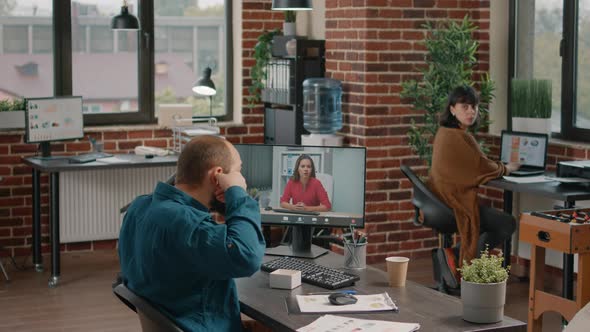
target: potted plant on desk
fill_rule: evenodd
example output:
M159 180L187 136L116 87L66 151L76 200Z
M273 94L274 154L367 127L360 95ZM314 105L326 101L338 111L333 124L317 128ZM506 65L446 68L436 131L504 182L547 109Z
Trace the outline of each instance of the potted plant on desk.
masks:
M461 297L463 308L463 319L470 322L477 323L493 323L501 321L504 315L504 310L506 290L506 283L509 273L509 266L503 269L502 264L504 258L500 255L491 255L487 247L478 258L473 259L470 264L464 261L462 268L458 269L461 274Z
M24 100L20 99L16 99L12 100L5 99L0 101L0 129L9 129L16 128L21 129L25 127L25 104Z

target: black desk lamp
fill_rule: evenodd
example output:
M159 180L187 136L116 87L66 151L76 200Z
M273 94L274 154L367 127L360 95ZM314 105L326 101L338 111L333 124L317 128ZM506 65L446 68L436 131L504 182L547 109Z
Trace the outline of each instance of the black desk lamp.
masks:
M312 1L310 0L273 0L272 3L272 10L311 10L312 8Z
M211 77L212 70L207 66L203 71L203 75L196 81L192 89L196 94L204 96L209 96L210 108L210 115L212 118L212 96L216 94L216 89Z
M123 5L121 8L121 13L113 18L111 22L111 29L122 30L139 30L139 22L137 18L131 14L130 14L128 9L127 0L123 0Z

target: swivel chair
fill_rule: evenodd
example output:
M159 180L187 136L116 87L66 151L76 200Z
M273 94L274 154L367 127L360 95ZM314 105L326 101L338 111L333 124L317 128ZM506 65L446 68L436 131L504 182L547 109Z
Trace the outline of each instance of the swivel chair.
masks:
M148 301L137 295L130 290L123 284L120 284L113 289L114 294L127 306L138 314L141 326L143 332L182 332L183 330L179 327L170 319L153 306Z
M453 211L447 206L433 193L429 189L408 166L402 164L401 170L413 185L413 192L412 203L415 208L414 225L432 228L439 236L439 243L441 248L448 248L452 246L452 235L458 231ZM440 255L436 256L441 249L433 249L433 260L434 278L437 284L436 287L439 291L448 293L449 291L445 284L440 265Z

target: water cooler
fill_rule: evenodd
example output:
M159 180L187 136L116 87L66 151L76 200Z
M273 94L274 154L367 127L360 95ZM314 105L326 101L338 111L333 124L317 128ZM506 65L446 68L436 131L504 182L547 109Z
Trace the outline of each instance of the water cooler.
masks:
M301 136L301 145L316 146L343 146L343 137L334 133L342 128L342 113L341 108L342 86L340 81L328 78L310 78L303 81L303 126L310 134Z

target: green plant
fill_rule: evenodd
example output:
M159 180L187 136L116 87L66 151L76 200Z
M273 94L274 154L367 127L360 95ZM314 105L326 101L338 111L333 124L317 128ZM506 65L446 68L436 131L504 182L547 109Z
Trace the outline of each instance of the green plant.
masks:
M411 80L402 83L402 97L410 101L414 110L424 111L423 121L418 124L413 119L408 134L410 145L422 160L426 160L429 167L431 166L432 152L432 139L439 127L439 113L443 111L446 105L449 92L454 88L460 85L478 86L480 93L480 125L476 128L472 128L474 132L489 125L488 112L488 105L493 97L494 84L487 74L480 75L478 82L474 81L474 69L477 63L476 53L480 43L472 39L472 32L478 28L470 22L469 17L465 16L461 22L450 21L444 22L437 27L432 23L427 23L423 27L427 29L427 36L424 43L428 53L426 59L426 66L420 69L422 76L421 81Z
M274 36L282 33L278 28L271 31L266 31L258 37L258 41L254 48L254 55L255 63L251 69L250 74L252 82L248 89L250 96L247 98L251 105L261 100L260 99L260 95L261 91L264 87L264 82L267 77L267 65L272 55L271 52L272 41Z
M470 264L464 261L462 268L456 269L461 272L462 280L475 283L499 283L507 280L509 273L510 266L503 268L502 265L504 258L501 254L495 255L490 254L487 245L486 249L481 252L481 256L478 258L472 259Z
M284 14L285 18L285 22L290 23L295 23L296 21L296 12L294 11L285 11Z
M552 82L549 80L529 80L513 79L511 83L511 107L512 117L541 118L551 118L552 102Z
M16 99L12 100L6 99L2 99L4 100L0 100L0 112L11 111L20 111L25 110L25 101L22 99Z

